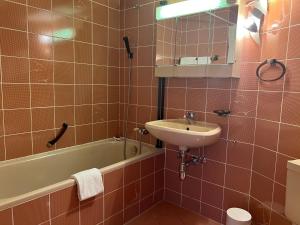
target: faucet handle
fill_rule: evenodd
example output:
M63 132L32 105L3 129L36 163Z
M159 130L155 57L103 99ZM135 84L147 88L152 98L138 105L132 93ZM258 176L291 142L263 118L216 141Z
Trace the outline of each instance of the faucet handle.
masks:
M136 132L137 132L142 135L146 135L149 134L148 130L145 128L139 128L137 127L132 130Z
M184 118L191 119L195 119L196 115L196 113L191 111L187 111L184 116Z
M220 109L222 110L214 110L213 112L219 116L224 117L229 116L231 112L230 110L226 110Z

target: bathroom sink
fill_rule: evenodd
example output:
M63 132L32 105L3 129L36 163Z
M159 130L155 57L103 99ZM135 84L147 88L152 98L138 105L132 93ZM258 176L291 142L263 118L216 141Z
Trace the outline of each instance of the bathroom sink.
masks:
M145 125L146 129L154 136L159 139L167 143L179 146L180 150L187 150L188 148L192 148L210 145L216 142L220 135L221 131L220 126L216 124L196 121L189 125L185 119L170 119L168 120L160 120L148 122Z

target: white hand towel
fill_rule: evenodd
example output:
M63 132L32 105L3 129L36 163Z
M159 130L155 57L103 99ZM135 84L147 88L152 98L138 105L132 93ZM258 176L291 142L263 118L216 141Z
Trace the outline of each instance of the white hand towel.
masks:
M82 201L95 196L103 192L104 191L104 187L101 173L99 169L94 168L77 173L71 176L71 178L75 179L78 189L78 196L80 201Z

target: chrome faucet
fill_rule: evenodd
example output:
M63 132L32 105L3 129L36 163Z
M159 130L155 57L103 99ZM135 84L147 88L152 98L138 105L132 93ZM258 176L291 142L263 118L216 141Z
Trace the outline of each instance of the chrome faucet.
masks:
M142 137L148 134L149 134L148 130L147 130L144 128L134 128L134 131L138 132L139 136L139 147L138 154L140 155L142 152Z
M187 124L191 125L192 124L193 124L195 120L196 114L197 113L189 111L185 113L184 117L186 120Z

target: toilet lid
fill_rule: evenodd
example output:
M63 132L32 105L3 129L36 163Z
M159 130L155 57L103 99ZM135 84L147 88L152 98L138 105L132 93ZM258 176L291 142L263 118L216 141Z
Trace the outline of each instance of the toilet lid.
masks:
M227 210L227 215L233 219L237 221L244 222L251 221L252 217L250 213L245 210L238 208L231 208Z

